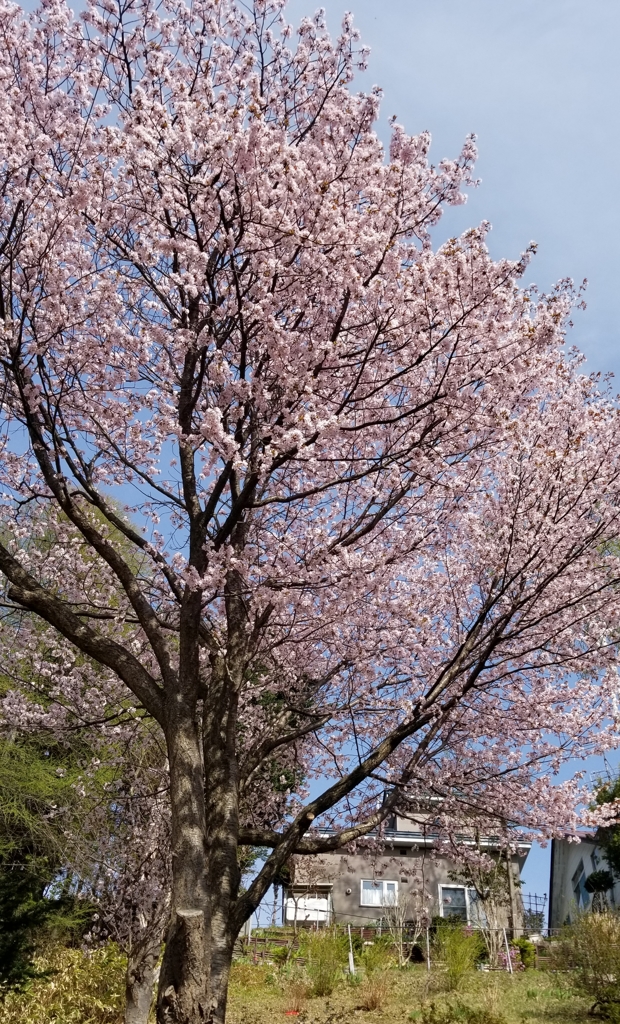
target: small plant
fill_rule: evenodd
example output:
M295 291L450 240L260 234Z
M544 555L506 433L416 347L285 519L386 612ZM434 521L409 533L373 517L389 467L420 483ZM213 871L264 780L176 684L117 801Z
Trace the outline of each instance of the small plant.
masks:
M525 969L525 967L518 948L514 944L510 944L508 952L500 951L497 956L497 964L512 973L516 973Z
M331 930L325 930L318 932L306 932L300 941L300 954L306 958L307 964L307 972L312 987L311 991L314 996L326 996L330 995L341 977L348 958L347 942L346 937Z
M466 979L473 971L484 949L483 941L478 933L469 928L465 928L461 925L444 922L437 928L433 948L434 959L438 960L443 966L445 983L448 990L453 991L461 988Z
M287 1012L301 1012L304 1008L307 1002L310 992L310 988L307 976L302 971L296 970L286 978L285 986L286 1008Z
M361 1000L360 1005L362 1009L369 1011L379 1010L383 1008L388 998L390 989L390 982L388 974L384 972L375 971L364 979L360 987L360 992Z
M512 945L519 953L520 959L524 969L533 969L536 964L536 946L528 938L522 937L513 940Z

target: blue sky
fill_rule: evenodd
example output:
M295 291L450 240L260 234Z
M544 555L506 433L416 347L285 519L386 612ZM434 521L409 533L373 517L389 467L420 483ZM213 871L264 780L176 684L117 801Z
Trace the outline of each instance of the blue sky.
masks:
M620 103L620 2L614 0L371 0L323 0L332 34L337 32L343 12L352 9L364 43L372 47L368 72L360 77L360 89L379 84L384 92L380 130L385 139L388 118L394 113L410 134L428 128L433 135L432 161L455 156L468 132L478 135L480 187L471 193L467 205L449 212L438 231L445 238L485 219L491 222L490 248L493 256L517 257L533 239L540 247L526 279L547 290L559 278L588 279L586 312L576 312L569 342L585 351L588 370L617 373L613 388L620 391L620 121L616 112ZM526 865L524 891L548 893L549 851L534 847ZM290 0L287 15L293 25L318 7L311 0ZM592 760L587 770L597 771L602 763Z
M486 218L494 225L489 244L494 256L515 257L534 239L540 249L527 278L546 288L561 277L588 278L587 312L576 315L572 341L587 353L589 369L620 372L620 328L616 311L620 265L620 124L616 113L620 98L620 4L615 0L371 0L324 0L331 31L337 31L343 10L352 10L364 42L371 47L369 70L360 80L360 88L377 83L383 88L382 130L393 113L411 134L428 128L433 136L432 160L456 155L467 132L478 135L480 187L471 194L467 205L444 217L443 234L452 235ZM319 6L310 0L290 0L287 17L294 24Z

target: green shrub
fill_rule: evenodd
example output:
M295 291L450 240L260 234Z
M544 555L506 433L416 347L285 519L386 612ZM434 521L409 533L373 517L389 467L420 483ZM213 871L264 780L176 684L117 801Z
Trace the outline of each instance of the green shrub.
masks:
M436 929L433 945L433 959L437 960L443 965L446 987L452 991L459 989L467 977L474 969L484 950L484 944L480 934L460 925L445 922Z
M554 969L567 970L567 981L578 991L595 1000L592 1009L607 1020L620 1023L620 917L615 912L581 914L574 924L565 929L559 941L553 943L552 952Z
M362 948L357 961L368 977L378 973L383 972L393 965L395 961L393 945L390 937L389 941L376 940L371 943L366 943Z
M245 989L260 988L267 986L267 978L274 973L271 966L263 962L255 964L248 960L239 960L232 963L230 979L232 985Z
M304 932L300 938L300 954L306 958L307 964L307 972L312 988L312 994L316 996L326 996L331 994L337 983L341 979L344 968L348 960L348 942L347 937L332 930L323 930L316 932Z
M56 948L35 959L35 968L46 976L33 981L22 992L12 991L7 994L2 1005L2 1024L120 1024L124 1005L126 960L113 944L87 954L77 949Z
M535 967L536 963L536 947L531 941L524 937L516 939L511 943L519 952L521 962L525 969L531 969Z
M268 946L267 950L267 954L277 966L282 966L286 964L289 958L291 952L289 946L275 945L276 944Z

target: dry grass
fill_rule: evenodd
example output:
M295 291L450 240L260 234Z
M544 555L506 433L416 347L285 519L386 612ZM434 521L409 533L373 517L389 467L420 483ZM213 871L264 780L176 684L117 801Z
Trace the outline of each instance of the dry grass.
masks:
M463 981L457 993L446 991L445 981L439 973L428 976L424 966L416 966L402 971L392 970L381 976L384 983L377 1004L371 1008L372 1000L366 999L365 982L351 985L344 976L330 997L307 999L296 1019L303 1024L411 1024L422 1020L424 1008L433 1003L441 1009L457 1001L467 1006L504 1017L508 1024L586 1024L591 1001L576 996L562 975L531 971L512 976L508 974L473 972ZM272 1024L290 1019L284 1015L289 1006L285 984L276 970L267 971L261 966L254 968L262 973L259 985L246 985L247 975L253 968L240 964L234 967L229 1004L229 1024Z
M284 986L286 1010L295 1012L299 1012L305 1009L309 997L311 993L311 987L306 979L303 975L299 974L288 978Z
M360 987L359 992L360 997L359 1004L360 1008L367 1011L372 1011L383 1010L389 1002L391 983L391 975L386 971L385 973L376 973L364 979Z

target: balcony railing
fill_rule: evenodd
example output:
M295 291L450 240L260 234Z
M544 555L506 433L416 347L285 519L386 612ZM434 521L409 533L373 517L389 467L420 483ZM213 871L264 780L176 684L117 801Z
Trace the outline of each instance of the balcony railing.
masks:
M443 837L439 831L423 830L411 830L385 829L382 834L383 841L390 846L425 845L434 845ZM465 833L456 833L451 837L456 843L469 846L477 846L496 849L500 847L501 841L499 836L484 836L474 837ZM323 828L315 830L314 835L328 837L335 834L340 830L329 828ZM531 842L523 841L518 844L519 850L528 851L531 847ZM378 838L380 834L376 830L368 833L364 838Z

